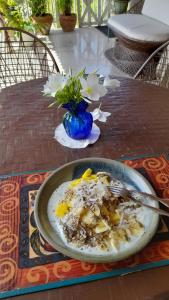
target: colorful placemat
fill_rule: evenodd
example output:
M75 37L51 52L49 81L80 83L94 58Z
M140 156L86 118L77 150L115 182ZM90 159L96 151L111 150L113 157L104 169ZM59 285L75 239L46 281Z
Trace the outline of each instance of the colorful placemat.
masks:
M50 172L35 173L1 177L0 182L0 292L0 299L1 298L64 286L115 276L152 268L169 264L169 218L165 217L161 218L158 231L150 244L139 253L121 262L105 264L94 264L83 262L68 258L57 252L43 239L38 230L35 223L33 210L36 193L41 184ZM169 198L169 157L165 156L154 157L129 160L125 160L124 163L136 169L144 175L150 182L159 196Z

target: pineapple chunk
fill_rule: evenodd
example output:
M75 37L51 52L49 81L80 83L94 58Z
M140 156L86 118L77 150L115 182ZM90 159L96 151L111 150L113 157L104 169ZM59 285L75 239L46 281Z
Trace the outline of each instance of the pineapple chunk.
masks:
M103 220L99 222L97 226L96 226L94 230L96 234L97 233L102 233L110 229L110 228L106 221L104 220Z

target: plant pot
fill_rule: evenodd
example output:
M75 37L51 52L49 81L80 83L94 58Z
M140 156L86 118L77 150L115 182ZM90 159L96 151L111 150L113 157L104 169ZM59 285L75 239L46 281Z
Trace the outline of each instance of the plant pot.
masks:
M115 0L114 5L115 9L115 13L117 14L121 14L126 12L127 10L128 5L129 1L130 0L125 1L127 0Z
M76 14L73 14L69 15L61 15L59 16L60 24L62 28L63 31L66 32L70 32L74 31L74 30L76 23L77 19L77 15Z
M51 26L53 21L53 16L51 14L47 14L43 16L31 16L31 17L33 21L33 23L37 25L38 29L39 32L44 35L48 35L50 31Z

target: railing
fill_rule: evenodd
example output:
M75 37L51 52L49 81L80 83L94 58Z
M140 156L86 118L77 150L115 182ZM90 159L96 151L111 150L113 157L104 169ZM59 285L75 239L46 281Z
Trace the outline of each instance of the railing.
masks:
M114 9L114 4L113 6L114 1L110 0L77 0L78 13L78 17L79 25L80 27L84 26L99 25L105 24L113 9Z
M114 10L114 1L112 0L73 0L73 7L72 12L76 13L78 17L78 23L79 27L95 25L101 25L106 23L108 18L113 10ZM57 0L48 0L48 12L52 14L54 19L54 26L58 28L60 26L59 23L59 14L57 4ZM24 1L27 2L27 0Z

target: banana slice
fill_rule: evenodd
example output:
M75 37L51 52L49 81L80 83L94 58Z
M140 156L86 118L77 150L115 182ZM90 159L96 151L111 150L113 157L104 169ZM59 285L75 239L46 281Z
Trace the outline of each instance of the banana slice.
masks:
M95 216L98 216L96 217L100 216L100 209L98 205L94 205L93 209L92 210Z
M88 212L82 217L82 222L87 225L93 225L91 224L95 225L95 221L94 214L93 212L89 210L90 211L86 211Z
M102 233L110 229L110 228L106 221L105 220L101 220L103 221L100 221L96 227L95 226L94 232L97 233Z
M110 238L110 244L112 248L113 248L115 252L118 252L119 246L120 245L119 240L117 233L118 232L111 232L109 236Z
M140 223L136 221L130 224L132 225L129 226L129 230L130 230L132 234L137 236L138 235L141 233L143 233L144 229L143 230L143 225Z
M111 246L115 252L118 252L119 246L119 242L115 239L112 238L110 241Z

